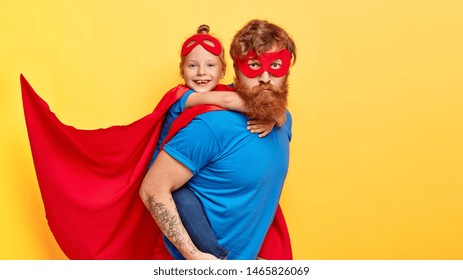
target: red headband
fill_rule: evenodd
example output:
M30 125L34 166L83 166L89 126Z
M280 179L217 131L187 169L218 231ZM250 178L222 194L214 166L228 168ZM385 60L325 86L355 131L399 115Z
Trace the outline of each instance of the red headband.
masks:
M188 39L185 42L182 46L181 52L181 56L184 56L190 53L198 44L200 45L209 52L215 55L220 55L221 51L222 53L222 48L220 42L215 38L210 35L206 34L197 34L192 36ZM213 45L206 43L206 41L210 41Z
M274 52L262 53L260 57L252 50L249 51L244 59L238 59L237 63L240 71L246 76L250 78L254 78L258 76L267 71L272 75L276 77L281 77L287 74L289 70L291 61L291 55L290 51L286 49L282 49L282 50ZM251 66L249 63L250 60L255 60L260 63L256 66L257 65ZM279 64L277 68L272 65L276 60L281 60L281 64Z

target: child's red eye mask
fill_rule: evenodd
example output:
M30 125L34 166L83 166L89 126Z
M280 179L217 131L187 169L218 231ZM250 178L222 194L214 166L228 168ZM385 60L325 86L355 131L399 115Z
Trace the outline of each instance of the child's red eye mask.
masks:
M181 56L184 56L188 54L198 45L200 45L209 52L217 56L222 52L222 48L220 42L215 38L209 35L205 34L196 34L187 39L183 45L181 51Z

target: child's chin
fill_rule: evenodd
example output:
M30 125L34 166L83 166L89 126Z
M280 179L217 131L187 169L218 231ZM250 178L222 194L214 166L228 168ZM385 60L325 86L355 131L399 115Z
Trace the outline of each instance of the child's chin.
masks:
M201 93L213 91L213 87L209 85L200 86L196 85L194 86L190 86L190 88L196 92Z

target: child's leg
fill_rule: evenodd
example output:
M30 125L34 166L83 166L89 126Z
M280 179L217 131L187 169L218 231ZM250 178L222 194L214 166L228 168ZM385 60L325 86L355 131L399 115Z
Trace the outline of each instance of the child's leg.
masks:
M188 186L184 186L172 193L178 211L184 225L193 242L200 251L211 254L220 259L225 259L228 253L228 250L221 247L220 246L214 232L213 231L205 214L201 203L194 193L190 189ZM168 248L174 245L168 244ZM168 242L167 238L164 239Z

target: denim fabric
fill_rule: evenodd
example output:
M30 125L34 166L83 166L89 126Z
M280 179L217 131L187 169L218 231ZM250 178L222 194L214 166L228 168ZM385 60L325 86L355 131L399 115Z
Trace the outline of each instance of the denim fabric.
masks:
M219 245L217 238L211 227L204 211L201 203L194 193L190 189L188 186L184 186L172 193L172 195L174 200L182 222L193 242L200 251L211 254L220 259L225 259L227 256L229 251ZM172 243L164 236L165 243L168 250L175 259L184 259L184 258Z

